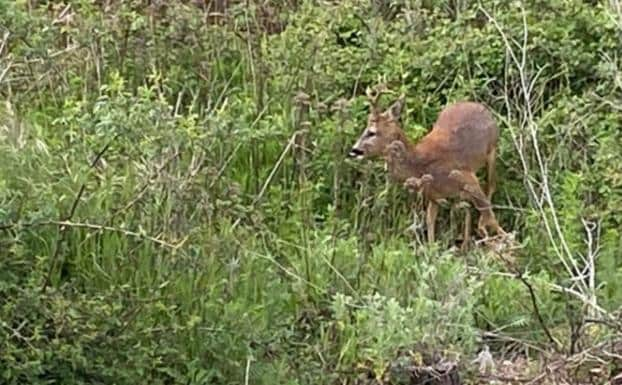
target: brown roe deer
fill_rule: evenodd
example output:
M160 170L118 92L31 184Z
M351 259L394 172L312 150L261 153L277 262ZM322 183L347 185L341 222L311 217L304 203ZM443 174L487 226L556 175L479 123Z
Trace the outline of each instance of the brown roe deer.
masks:
M412 143L401 128L399 121L404 102L404 94L384 112L380 111L377 104L379 96L388 90L382 88L374 93L369 90L367 94L370 101L370 110L367 127L350 151L348 155L357 159L370 158L384 158L392 178L402 182L412 178L408 186L422 191L428 200L426 220L429 243L435 241L435 227L439 200L455 196L470 200L480 212L480 220L478 228L485 234L485 226L492 226L500 235L505 233L498 224L490 207L490 199L496 187L495 163L498 129L491 114L482 104L471 102L460 102L447 106L439 115L431 130L416 144ZM474 173L486 164L488 181L487 194L483 192ZM398 145L390 151L390 145L395 142L402 143L403 149ZM470 223L465 220L465 234Z

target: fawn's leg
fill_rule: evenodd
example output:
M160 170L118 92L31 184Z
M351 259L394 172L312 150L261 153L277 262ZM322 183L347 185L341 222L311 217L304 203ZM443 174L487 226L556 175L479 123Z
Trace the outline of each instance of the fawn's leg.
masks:
M431 199L428 203L427 209L426 222L427 226L428 242L430 243L434 242L435 238L435 225L436 219L438 212L438 204Z
M458 208L456 203L450 207L449 218L449 227L451 234L455 234L458 226L457 227L457 222L455 218L455 212Z
M471 231L471 220L472 222L470 207L465 207L465 220L464 227L463 242L461 246L461 251L465 251L469 248Z
M461 251L465 251L468 249L468 245L470 241L471 227L471 204L465 201L469 200L469 196L465 194L460 194L461 201L458 202L452 205L452 209L450 218L451 222L451 229L453 233L457 227L455 224L455 219L453 218L454 210L458 210L462 209L466 210L464 220L463 241L460 247Z

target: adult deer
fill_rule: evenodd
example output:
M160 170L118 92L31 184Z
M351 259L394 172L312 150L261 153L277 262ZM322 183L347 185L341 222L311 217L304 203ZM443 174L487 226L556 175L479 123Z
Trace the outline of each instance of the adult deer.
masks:
M490 199L496 188L495 162L498 130L491 114L482 104L471 102L460 102L447 106L439 115L431 130L416 145L411 142L402 129L399 120L404 103L404 94L385 111L378 109L378 99L381 94L388 91L385 87L374 92L368 89L367 95L370 101L370 110L367 127L350 151L348 155L356 159L371 158L384 158L393 179L404 182L410 178L411 186L422 190L428 199L426 222L429 243L435 241L435 225L438 212L438 201L446 197L460 196L473 202L480 212L480 231L487 226L491 226L499 233L505 233L498 225L490 207ZM485 165L487 166L488 187L485 195L474 173Z

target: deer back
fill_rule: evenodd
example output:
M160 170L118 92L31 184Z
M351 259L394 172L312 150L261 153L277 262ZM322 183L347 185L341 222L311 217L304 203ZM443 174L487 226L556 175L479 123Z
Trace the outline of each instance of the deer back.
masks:
M492 115L483 104L472 102L459 102L448 106L440 113L429 134L420 141L416 147L421 152L429 156L445 158L460 167L465 167L475 171L485 164L487 156L496 146L498 139L498 129Z

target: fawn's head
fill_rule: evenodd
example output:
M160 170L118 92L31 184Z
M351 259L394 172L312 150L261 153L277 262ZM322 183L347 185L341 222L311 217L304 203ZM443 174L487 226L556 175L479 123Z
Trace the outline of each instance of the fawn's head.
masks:
M349 157L358 159L379 157L384 155L389 145L394 141L403 139L403 132L399 120L404 103L404 95L401 95L386 111L381 111L378 107L378 98L382 93L387 91L385 87L374 91L367 89L367 95L370 102L370 111L368 118L367 126L348 154Z

